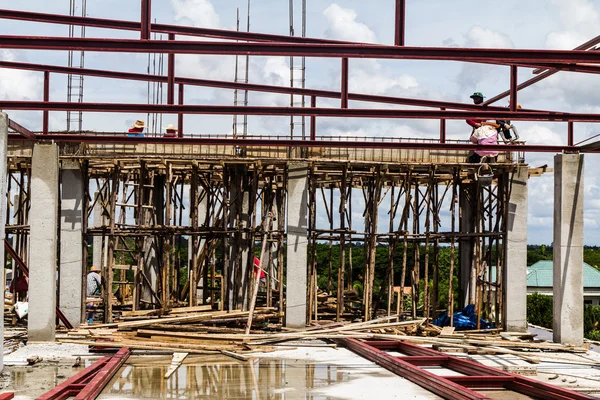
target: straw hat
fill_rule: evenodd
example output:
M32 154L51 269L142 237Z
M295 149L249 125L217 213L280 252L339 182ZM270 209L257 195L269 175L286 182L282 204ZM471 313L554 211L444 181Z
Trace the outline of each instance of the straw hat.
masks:
M145 124L144 121L140 120L136 120L136 122L131 126L134 128L145 128Z
M93 265L90 269L90 272L99 272L101 271L100 268L94 265L94 267Z
M167 130L171 130L177 132L178 132L178 130L173 124L169 124L165 129Z

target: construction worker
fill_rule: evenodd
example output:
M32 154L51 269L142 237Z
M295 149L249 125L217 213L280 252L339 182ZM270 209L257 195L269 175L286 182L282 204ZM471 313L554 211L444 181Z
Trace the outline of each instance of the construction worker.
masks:
M470 138L470 141L476 144L497 144L498 138L498 130L499 126L495 121L489 122L479 119L467 119L466 123L473 128ZM472 152L467 161L470 163L481 163L482 157L491 158L495 158L498 154L498 152L486 150L480 150ZM483 99L485 98L481 92L475 92L470 97L475 105L480 105L483 103Z
M102 287L102 279L100 273L100 269L96 266L92 266L87 276L87 285L86 296L94 298L96 297L100 298ZM88 323L92 324L94 316L93 308L95 307L95 301L89 302L86 301L86 318L88 319Z
M144 136L143 132L145 127L145 125L144 121L140 120L136 120L136 122L129 128L128 132L128 136L138 137L142 137Z
M167 138L177 137L178 129L177 130L173 124L169 124L165 129L166 129L166 133L165 133L164 137Z

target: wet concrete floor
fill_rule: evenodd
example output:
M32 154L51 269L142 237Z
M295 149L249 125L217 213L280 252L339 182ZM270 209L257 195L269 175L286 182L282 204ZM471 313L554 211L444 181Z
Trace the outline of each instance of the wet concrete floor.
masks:
M295 399L312 400L345 399L377 399L377 386L354 385L359 381L366 382L389 378L391 373L376 366L352 365L337 366L324 363L296 360L266 359L257 359L242 361L220 356L188 357L182 366L168 379L163 379L170 363L170 356L158 359L131 357L98 398L101 399L225 399L229 400L242 399L262 399L285 400ZM417 387L418 393L402 395L402 387L394 384L396 393L391 397L386 394L379 398L435 398L437 397ZM402 379L394 376L393 379Z
M84 366L73 368L71 362L67 363L54 363L50 364L46 363L40 364L33 366L6 366L3 371L1 377L1 382L0 393L9 392L15 392L15 400L23 400L34 399L50 390L84 368Z

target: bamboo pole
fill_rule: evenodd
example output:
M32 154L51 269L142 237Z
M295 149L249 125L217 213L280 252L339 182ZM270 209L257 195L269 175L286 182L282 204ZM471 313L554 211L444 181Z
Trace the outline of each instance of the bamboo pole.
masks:
M245 333L249 334L251 328L253 315L255 308L258 291L260 283L260 277L263 270L266 248L267 250L268 237L268 233L271 229L272 214L270 210L265 217L263 224L263 233L261 255L257 273L253 273L254 277L254 285L253 289L252 296L250 303L248 319Z

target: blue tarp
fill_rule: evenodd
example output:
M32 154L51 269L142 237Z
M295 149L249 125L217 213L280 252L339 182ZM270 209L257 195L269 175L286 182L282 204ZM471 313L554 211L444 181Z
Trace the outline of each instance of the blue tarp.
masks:
M454 313L453 318L453 326L458 330L472 330L477 329L477 316L474 312L474 305L467 305L461 312ZM433 324L441 327L450 326L450 319L447 313L445 313L433 321ZM496 327L492 324L482 319L480 321L480 329L490 329Z

